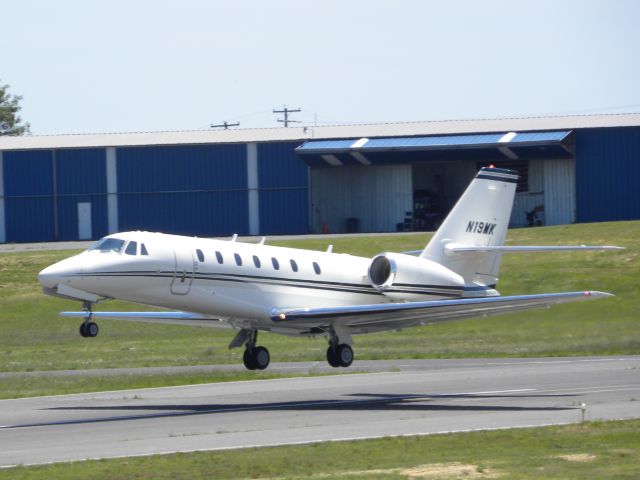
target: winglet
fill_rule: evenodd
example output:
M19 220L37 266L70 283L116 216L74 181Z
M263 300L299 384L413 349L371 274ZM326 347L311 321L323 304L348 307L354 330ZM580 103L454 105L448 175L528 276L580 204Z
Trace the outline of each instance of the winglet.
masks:
M586 291L582 294L585 296L596 298L600 298L615 297L615 295L607 292L595 291Z

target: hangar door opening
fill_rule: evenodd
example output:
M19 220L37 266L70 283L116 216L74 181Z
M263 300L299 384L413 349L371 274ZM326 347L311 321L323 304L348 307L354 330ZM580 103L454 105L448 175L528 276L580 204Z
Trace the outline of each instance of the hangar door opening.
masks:
M572 222L575 218L575 158L573 150L573 136L571 131L538 131L534 132L505 132L474 134L323 140L309 140L295 150L311 168L311 205L312 230L318 232L421 230L435 230L453 206L480 167L490 165L517 170L521 178L518 184L511 219L510 226L547 225Z
M407 212L412 211L412 165L382 165L365 167L361 166L345 166L337 168L311 168L311 214L312 232L319 233L393 232L397 230L397 224L403 222Z
M575 159L561 159L479 162L475 160L433 161L399 165L385 165L365 167L311 168L311 211L312 231L318 233L418 231L433 231L437 228L482 166L493 163L498 167L516 170L520 175L510 221L510 227L519 227L568 224L575 222Z
M517 171L520 177L517 186L510 221L510 227L528 226L531 219L531 225L544 225L544 165L542 161L503 161L498 158L491 161L461 160L442 162L417 163L413 165L414 230L436 230L481 167L492 165L498 167Z
M441 223L477 172L474 161L457 161L455 162L430 162L416 163L412 165L413 230L426 231L433 231L438 228Z
M417 163L413 165L413 196L414 230L435 230L455 203L480 168L492 164L500 168L505 168L517 171L520 177L517 186L510 221L510 227L521 227L566 224L575 222L575 160L571 158L558 159L505 161L499 159L489 162L478 162L474 160L461 160L450 162Z

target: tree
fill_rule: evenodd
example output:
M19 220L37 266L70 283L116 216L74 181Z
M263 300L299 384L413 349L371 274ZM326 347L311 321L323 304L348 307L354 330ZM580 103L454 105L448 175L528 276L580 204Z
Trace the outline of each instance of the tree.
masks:
M0 84L0 135L23 135L29 133L30 123L22 123L22 119L17 115L21 108L19 104L23 97L10 94L8 91L10 85L4 85Z

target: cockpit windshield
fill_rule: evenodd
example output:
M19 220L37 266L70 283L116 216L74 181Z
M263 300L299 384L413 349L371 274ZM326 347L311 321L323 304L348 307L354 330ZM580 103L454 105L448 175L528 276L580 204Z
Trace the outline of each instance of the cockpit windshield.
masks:
M104 238L100 240L90 248L87 250L90 251L111 252L120 253L125 242L125 241L120 239L114 238Z

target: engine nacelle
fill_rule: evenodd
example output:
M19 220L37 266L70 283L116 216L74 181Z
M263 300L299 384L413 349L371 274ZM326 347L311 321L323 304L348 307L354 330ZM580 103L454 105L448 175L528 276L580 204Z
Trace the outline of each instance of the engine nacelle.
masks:
M418 257L402 254L385 252L374 257L369 267L368 276L371 283L378 291L395 300L422 300L456 298L462 296L465 282L461 276L441 265L432 261Z

